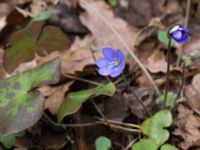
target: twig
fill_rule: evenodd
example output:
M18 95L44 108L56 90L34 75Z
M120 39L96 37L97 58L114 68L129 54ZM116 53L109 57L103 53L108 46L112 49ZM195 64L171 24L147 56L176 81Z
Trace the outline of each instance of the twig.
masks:
M126 147L121 150L129 150L133 144L134 143L136 143L134 142L138 140L136 139L135 139L130 142L129 143Z
M170 67L170 62L171 48L171 39L170 37L168 45L167 58L167 69L166 80L164 98L164 109L166 106L167 99L169 88L169 81Z
M187 0L186 14L185 17L184 23L184 27L187 28L188 26L190 14L191 2L191 0Z
M59 127L65 128L70 127L82 127L91 126L98 125L95 123L89 123L75 124L66 124L58 123L54 121L44 112L44 114L43 114L46 119L53 125Z
M129 128L114 124L109 124L109 126L106 122L102 121L96 121L96 123L101 124L107 125L111 128L121 130L119 131L124 131L132 133L140 133L141 131L137 129L135 129Z
M149 73L144 66L137 57L132 51L124 40L121 36L116 30L117 29L114 29L107 19L94 7L90 6L90 5L86 0L82 0L83 3L97 14L105 24L109 27L119 40L126 48L127 50L130 54L134 60L138 65L141 69L146 75L150 81L155 90L158 96L159 94L160 96L160 92L154 81Z
M71 79L77 80L91 84L98 86L103 86L105 85L95 81L93 81L79 77L67 74L64 75L64 76Z
M134 128L140 129L140 126L135 124L129 123L118 122L118 121L107 119L107 123L108 122L112 124L120 125ZM98 120L103 121L102 118L97 117Z

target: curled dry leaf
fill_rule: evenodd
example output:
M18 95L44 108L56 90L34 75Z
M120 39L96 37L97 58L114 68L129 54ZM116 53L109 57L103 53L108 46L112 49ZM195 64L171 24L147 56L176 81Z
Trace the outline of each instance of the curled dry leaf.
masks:
M126 51L126 49L122 43L119 40L110 28L102 19L99 15L103 16L107 21L106 22L110 24L120 35L130 48L132 48L135 44L135 33L134 29L123 20L114 16L113 12L110 8L105 2L106 1L92 1L88 2L87 0L80 0L79 3L81 7L86 11L80 15L80 18L82 22L91 32L91 33L94 37L94 42L92 46L96 49L100 50L104 47L111 47L115 49L121 49L125 51Z
M196 146L200 146L200 130L199 132L200 124L200 117L195 115L194 115L193 111L189 109L189 108L185 106L180 104L178 107L178 115L175 121L175 123L177 126L177 127L174 133L176 135L178 135L182 137L184 141L181 144L181 148L185 150L189 148L189 147Z

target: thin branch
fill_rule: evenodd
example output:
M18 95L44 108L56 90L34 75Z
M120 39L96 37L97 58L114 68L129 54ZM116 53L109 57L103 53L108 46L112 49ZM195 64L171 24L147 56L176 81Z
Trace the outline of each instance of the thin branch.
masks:
M108 122L112 124L120 125L134 128L140 129L140 126L135 124L129 123L125 123L113 120L107 119L107 123ZM97 118L98 120L103 121L103 119L98 117Z
M98 125L95 123L89 123L75 124L66 124L58 123L54 121L44 112L44 114L43 114L46 119L53 125L59 127L65 128L70 127L84 127Z
M192 0L187 0L186 13L184 23L184 27L187 28L188 26L190 15L191 1Z
M94 85L99 86L103 86L105 85L95 81L93 81L79 77L67 74L64 75L64 76L70 79L78 80L84 82Z
M105 24L109 27L119 40L126 48L128 52L129 52L131 56L138 65L148 78L149 79L157 94L158 95L160 95L160 92L154 81L149 73L144 66L137 57L132 51L124 40L121 36L116 30L116 29L113 28L109 21L110 20L108 20L93 6L94 7L90 6L90 5L86 0L82 0L83 3L97 14Z

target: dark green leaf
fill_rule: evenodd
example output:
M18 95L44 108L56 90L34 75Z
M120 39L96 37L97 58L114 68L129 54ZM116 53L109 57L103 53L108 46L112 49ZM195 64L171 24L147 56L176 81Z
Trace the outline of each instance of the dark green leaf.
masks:
M10 73L21 63L29 61L33 59L35 55L35 53L39 53L41 55L45 55L55 50L60 50L65 49L68 45L68 39L64 33L58 28L57 27L49 26L45 27L42 31L43 23L41 22L34 22L30 24L24 29L11 35L9 42L10 46L6 51L4 55L4 65L6 70Z
M64 103L59 110L57 115L59 122L66 116L76 112L81 106L83 102L87 101L89 97L93 96L104 95L111 96L115 93L116 89L114 84L112 83L108 83L107 85L103 86L99 86L92 89L75 92L72 92L68 94L66 99Z
M33 125L37 121L39 120L43 112L44 102L44 97L39 93L31 90L31 89L40 85L48 83L51 84L55 83L59 80L60 72L59 67L60 69L60 64L59 59L55 59L47 63L39 66L31 70L24 72L20 74L0 81L0 115L1 113L0 120L0 135L5 135L17 132L25 129Z

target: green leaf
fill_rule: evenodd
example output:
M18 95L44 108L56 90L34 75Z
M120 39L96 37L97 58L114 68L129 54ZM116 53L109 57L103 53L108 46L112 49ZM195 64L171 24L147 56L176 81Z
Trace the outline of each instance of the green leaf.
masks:
M25 131L21 131L21 132L14 133L9 135L4 136L0 136L0 143L2 143L5 148L8 149L9 149L13 146L14 146L16 139L16 137L20 137L24 136L26 132Z
M168 35L166 31L161 30L161 32L160 30L157 34L157 39L164 44L167 45L169 44L169 39ZM173 41L172 40L171 45L175 45L175 42Z
M60 62L58 58L44 64L43 64L31 70L24 72L20 74L0 81L0 115L1 113L0 120L0 135L5 135L17 132L25 129L31 126L37 122L40 118L43 113L44 101L44 96L37 92L32 89L40 85L45 84L53 84L59 81L60 71Z
M100 137L99 137L95 140L95 144L96 150L109 150L112 146L110 139L106 138L108 137L102 136Z
M108 4L113 7L117 5L117 0L108 0Z
M45 11L40 12L40 14L35 17L34 17L32 21L44 21L49 19L52 15L52 14L51 10L49 10Z
M186 64L184 65L188 66L192 65L192 58L191 57L186 55L182 55L181 58L181 60Z
M53 26L48 26L43 29L42 26L43 28L44 23L42 22L34 22L32 23L22 30L12 34L10 38L8 43L10 46L5 52L4 57L4 61L3 61L6 71L10 73L20 64L24 62L30 61L35 57L35 53L37 53L40 55L45 55L46 53L50 53L55 50L60 50L65 49L68 45L68 39L66 35L58 28Z
M109 83L106 85L102 86L98 86L92 89L86 90L75 92L71 92L68 94L66 99L64 103L59 110L57 115L59 123L60 122L61 122L64 117L71 114L76 112L81 107L82 103L83 103L88 100L88 98L92 96L105 95L110 96L114 95L114 94L116 90L115 85L113 83Z
M170 111L168 110L162 110L158 112L153 116L144 121L141 125L140 128L143 134L147 135L150 138L154 139L159 146L161 145L168 140L169 136L169 132L165 129L163 128L168 127L172 124L172 115Z
M131 148L133 149L131 150L157 150L158 148L158 146L156 142L152 139L147 139L143 140L140 140L140 141L133 144Z
M175 146L168 144L166 144L162 146L160 150L178 150Z
M173 108L175 100L176 100L176 94L172 92L168 92L166 102L166 107ZM164 100L165 94L162 94L159 98L160 102L164 102Z

